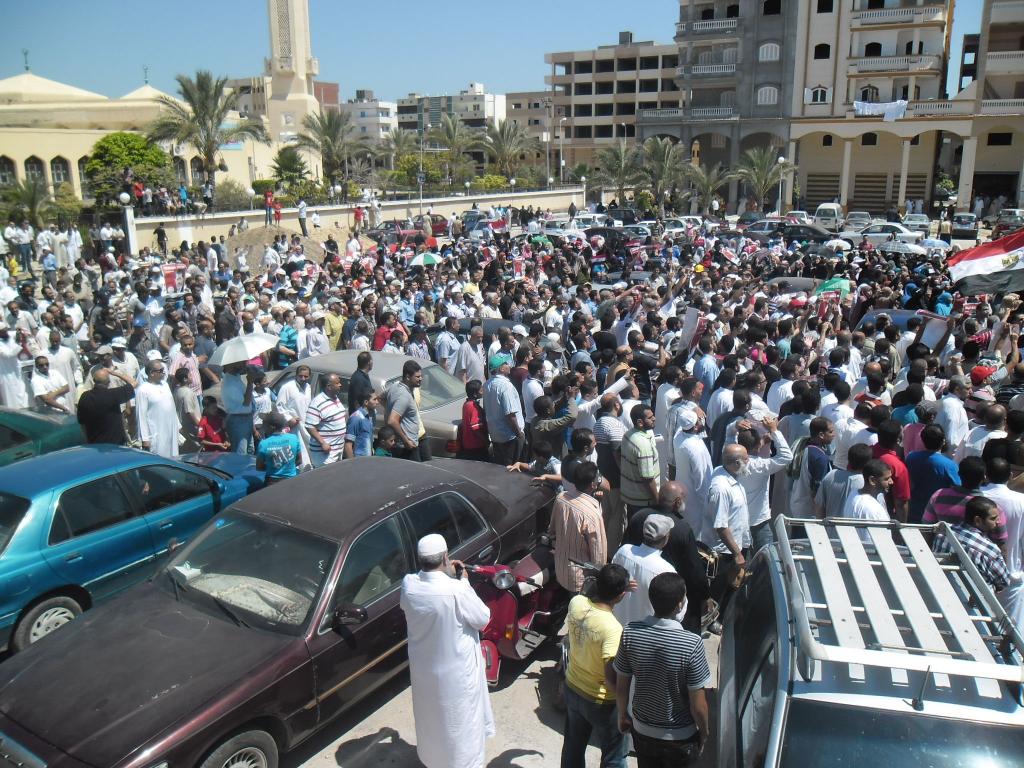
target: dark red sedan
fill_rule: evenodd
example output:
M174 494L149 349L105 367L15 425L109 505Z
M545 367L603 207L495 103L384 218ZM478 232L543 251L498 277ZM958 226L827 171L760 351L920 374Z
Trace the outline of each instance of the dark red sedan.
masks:
M441 459L426 464L365 457L322 468L241 499L219 515L144 584L88 614L0 665L0 766L124 768L276 768L279 754L296 746L407 666L406 629L399 602L401 578L415 569L415 541L429 533L444 534L453 556L471 563L507 562L530 549L550 510L553 492L530 484L530 479L492 464Z

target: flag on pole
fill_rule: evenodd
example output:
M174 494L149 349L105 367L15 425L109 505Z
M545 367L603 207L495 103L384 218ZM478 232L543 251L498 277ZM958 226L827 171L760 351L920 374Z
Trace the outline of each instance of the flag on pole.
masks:
M962 251L948 258L947 263L951 275L960 293L968 297L983 293L1009 292L1024 290L1024 230L1008 236Z

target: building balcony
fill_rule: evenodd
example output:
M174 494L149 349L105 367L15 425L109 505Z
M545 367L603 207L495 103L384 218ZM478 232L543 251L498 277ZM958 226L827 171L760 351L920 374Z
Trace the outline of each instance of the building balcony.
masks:
M1019 75L1024 74L1024 50L1020 51L1005 51L989 52L986 56L985 67L986 65L986 75Z
M1024 114L1024 99L984 99L981 105L981 113L993 115L1009 115Z
M993 25L1012 24L1019 24L1024 18L1024 0L1001 0L992 4L990 22Z
M737 65L734 63L713 63L709 64L705 64L687 65L682 68L686 71L685 76L692 77L715 77L730 76L735 74Z
M943 4L933 6L912 6L892 8L861 10L853 10L852 15L852 28L859 28L883 25L926 25L943 24L946 19L946 9Z
M692 36L708 37L713 36L732 36L737 35L740 19L735 18L716 19L687 22L677 22L676 27L676 38Z
M692 120L717 120L738 118L738 110L734 107L694 107L689 110L689 118Z
M865 74L886 74L927 73L940 74L942 65L941 57L934 55L905 55L897 56L851 57L848 70L848 76L857 76Z
M682 121L686 116L686 110L682 108L666 108L644 109L638 110L637 116L637 120L641 122L648 122L659 123L664 122L677 123Z
M922 100L909 102L907 111L909 115L916 116L972 115L974 106L973 101L957 100Z

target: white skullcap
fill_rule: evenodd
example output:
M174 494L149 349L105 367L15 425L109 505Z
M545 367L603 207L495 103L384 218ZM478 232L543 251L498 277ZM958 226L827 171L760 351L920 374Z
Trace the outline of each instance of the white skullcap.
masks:
M448 549L447 543L442 535L434 533L426 535L420 539L417 545L417 553L420 558L434 556L446 553Z
M676 426L687 432L696 426L698 419L697 415L694 410L684 409L676 416Z

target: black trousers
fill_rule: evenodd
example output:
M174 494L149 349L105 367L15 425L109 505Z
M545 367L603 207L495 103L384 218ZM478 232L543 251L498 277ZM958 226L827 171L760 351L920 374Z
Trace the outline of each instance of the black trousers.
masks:
M519 461L523 451L524 442L524 438L519 437L515 439L504 443L492 443L492 462L502 465L507 466L515 462Z
M432 457L428 441L423 438L415 448L407 448L403 445L396 445L393 451L394 458L400 458L420 462L428 462Z

